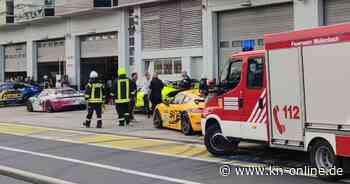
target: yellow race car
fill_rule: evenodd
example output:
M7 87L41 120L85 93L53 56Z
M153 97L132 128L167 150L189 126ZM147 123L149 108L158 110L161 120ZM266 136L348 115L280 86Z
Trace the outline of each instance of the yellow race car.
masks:
M195 132L201 132L201 126L200 124L201 120L201 114L204 107L204 99L200 97L199 90L197 89L190 90L184 91L178 93L173 99L160 104L156 107L153 119L154 125L157 128L164 128L162 127L173 129L180 130L186 135L190 135Z
M173 95L172 93L176 93L180 91L182 89L178 89L170 85L165 85L162 91L162 98L164 101L168 100L172 100L174 96ZM140 111L144 110L144 100L143 102L144 93L140 90L137 91L137 92L135 108L136 111ZM149 103L151 109L151 102L150 104Z

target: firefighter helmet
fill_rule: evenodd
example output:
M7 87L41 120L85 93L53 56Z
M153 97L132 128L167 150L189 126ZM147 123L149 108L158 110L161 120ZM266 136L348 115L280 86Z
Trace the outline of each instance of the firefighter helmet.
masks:
M91 71L90 76L90 78L98 78L98 73L95 71Z
M126 75L126 71L125 68L121 67L118 69L118 76L125 75Z

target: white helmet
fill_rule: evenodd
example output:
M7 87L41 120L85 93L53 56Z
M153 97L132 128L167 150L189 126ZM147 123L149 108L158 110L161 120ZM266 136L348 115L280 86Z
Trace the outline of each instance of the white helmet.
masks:
M95 71L91 71L90 76L90 78L98 78L98 73Z
M49 76L45 75L44 74L43 79L47 80L45 79L48 79L48 77Z

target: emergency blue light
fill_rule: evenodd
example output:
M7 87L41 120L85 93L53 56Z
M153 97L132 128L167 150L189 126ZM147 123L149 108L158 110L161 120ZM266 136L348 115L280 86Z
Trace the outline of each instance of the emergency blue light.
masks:
M243 51L250 51L254 50L255 42L255 40L243 40L242 42L241 40L242 50Z

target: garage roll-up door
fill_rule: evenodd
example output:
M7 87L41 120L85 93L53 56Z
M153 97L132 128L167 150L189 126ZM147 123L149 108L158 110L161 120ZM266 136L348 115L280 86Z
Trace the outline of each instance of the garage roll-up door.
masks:
M202 0L177 0L175 1L169 1L161 3L146 5L141 8L142 34L142 41L144 49L151 49L174 48L184 47L201 46L202 44Z
M56 62L61 61L65 59L65 40L63 39L60 39L56 40L50 40L37 42L38 54L38 63Z
M27 70L26 48L26 44L18 44L14 45L9 45L5 46L5 72L22 72Z
M220 65L223 65L234 51L241 51L241 40L255 40L256 49L263 49L263 35L267 33L273 33L289 31L294 29L293 3L285 3L281 4L266 6L257 7L221 12L218 15L218 31L219 35L220 59Z
M112 32L110 33L104 33L92 35L84 36L81 37L81 58L94 58L103 57L118 56L118 47L117 32Z
M350 0L326 0L324 1L325 15L325 24L328 25L339 23L350 22Z

